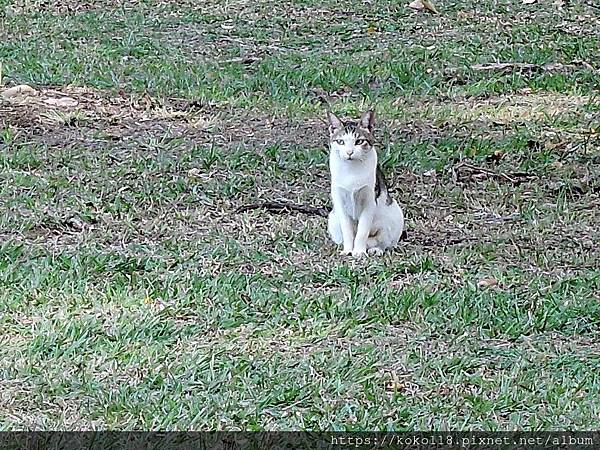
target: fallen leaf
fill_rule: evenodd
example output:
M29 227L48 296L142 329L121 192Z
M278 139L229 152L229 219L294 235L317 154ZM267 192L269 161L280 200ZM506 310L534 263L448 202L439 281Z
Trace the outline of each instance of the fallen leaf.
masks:
M439 11L438 11L430 0L414 0L407 6L410 8L417 10L427 10L433 13L438 14L439 14Z
M460 11L457 13L457 17L460 19L469 19L473 17L473 14L465 11Z
M414 0L407 6L410 8L417 10L423 10L424 8L424 6L421 0Z
M479 281L477 284L478 287L486 287L495 286L499 283L498 282L496 279L492 278L487 278Z
M397 373L394 371L390 371L391 380L386 383L385 388L388 391L392 391L396 392L404 390L406 387L406 383L399 378Z
M60 98L49 98L44 100L44 103L54 106L65 107L74 107L78 105L78 103L76 100L69 97L62 97Z
M582 241L582 246L587 249L593 249L595 245L593 240L590 239L586 239Z
M191 178L196 178L200 176L201 175L201 171L197 168L193 168L188 171L188 176L193 177Z
M568 142L566 141L561 141L557 142L547 141L544 145L544 149L546 150L553 151L551 150L561 149L567 146Z
M64 223L75 231L82 231L85 227L85 223L80 219L76 217L72 217Z
M489 162L497 162L504 158L505 155L503 151L499 150L495 150L493 154L487 156L486 159Z
M29 96L36 95L37 91L28 85L19 85L12 87L5 90L0 94L4 99L12 98L20 96Z
M386 383L385 389L388 391L401 391L406 387L405 383L393 380Z
M421 0L422 3L425 8L426 9L431 12L437 14L439 14L439 12L436 8L431 1L427 0Z

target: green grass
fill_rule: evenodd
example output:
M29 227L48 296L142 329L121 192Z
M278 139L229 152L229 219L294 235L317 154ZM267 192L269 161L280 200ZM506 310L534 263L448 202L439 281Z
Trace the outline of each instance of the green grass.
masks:
M0 101L0 392L0 429L82 429L415 430L596 429L600 412L600 290L598 210L600 204L599 9L582 1L557 11L554 5L501 1L439 3L440 16L414 12L397 2L296 1L292 7L267 0L251 4L214 2L55 3L0 1L0 58L3 84L30 84L40 90L36 97ZM384 258L359 261L339 257L321 217L256 211L236 213L241 204L284 198L297 203L329 206L323 99L343 115L376 105L379 157L407 214L408 238ZM497 62L564 64L560 69L480 71L472 66ZM78 101L77 107L52 106L46 101L66 96Z
M332 1L299 3L292 10L269 1L261 1L240 11L234 6L225 7L221 2L177 3L147 1L124 8L100 8L95 5L70 14L41 8L34 2L24 2L31 7L18 7L23 2L8 2L2 25L6 38L0 48L0 56L5 61L7 77L43 84L76 84L101 88L145 90L168 96L186 96L243 107L277 107L296 114L315 112L314 91L347 90L388 110L396 97L425 94L444 95L484 95L505 93L526 87L562 92L585 91L598 86L597 73L576 61L593 62L599 59L597 9L576 5L557 13L553 8L515 4L511 1L485 2L473 12L471 2L453 2L438 16L419 16L401 4L389 2L368 6L356 2L349 7ZM497 61L576 64L571 68L556 72L495 74L473 71L469 66ZM225 62L238 57L254 57L259 60L249 65ZM356 107L353 99L345 106Z

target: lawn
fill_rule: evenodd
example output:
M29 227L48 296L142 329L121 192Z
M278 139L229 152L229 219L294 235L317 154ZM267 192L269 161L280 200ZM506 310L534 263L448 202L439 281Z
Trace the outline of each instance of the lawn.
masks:
M413 430L596 429L600 428L600 6L594 1L549 2L438 0L439 15L413 10L394 0L364 0L234 1L76 1L0 0L0 91L20 83L32 86L37 92L0 100L0 430L42 429ZM371 106L377 111L377 148L393 194L406 211L408 235L392 253L363 261L341 256L327 237L325 217L291 212L276 214L261 208L240 212L241 205L282 200L322 208L330 208L325 105L348 118Z

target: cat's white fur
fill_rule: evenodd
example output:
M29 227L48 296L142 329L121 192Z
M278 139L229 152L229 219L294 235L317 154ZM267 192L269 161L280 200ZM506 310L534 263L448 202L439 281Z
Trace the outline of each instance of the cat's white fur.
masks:
M332 138L330 149L331 194L334 207L329 215L328 231L334 243L343 245L342 255L352 254L356 258L371 254L381 255L384 250L397 244L404 228L404 218L402 210L395 200L389 199L387 189L381 192L379 198L375 199L375 191L377 160L377 154L374 148L368 145L357 145L356 133L343 133L343 122L329 112L330 131ZM373 111L366 111L357 126L371 132L373 124Z

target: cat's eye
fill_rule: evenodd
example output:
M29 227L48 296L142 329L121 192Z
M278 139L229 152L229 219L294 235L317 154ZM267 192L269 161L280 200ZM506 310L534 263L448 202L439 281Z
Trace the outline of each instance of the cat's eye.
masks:
M344 140L340 139L336 140L335 139L335 143L337 143L339 145L343 145L345 144Z
M364 139L359 139L355 141L355 144L360 146L365 144L367 141Z

